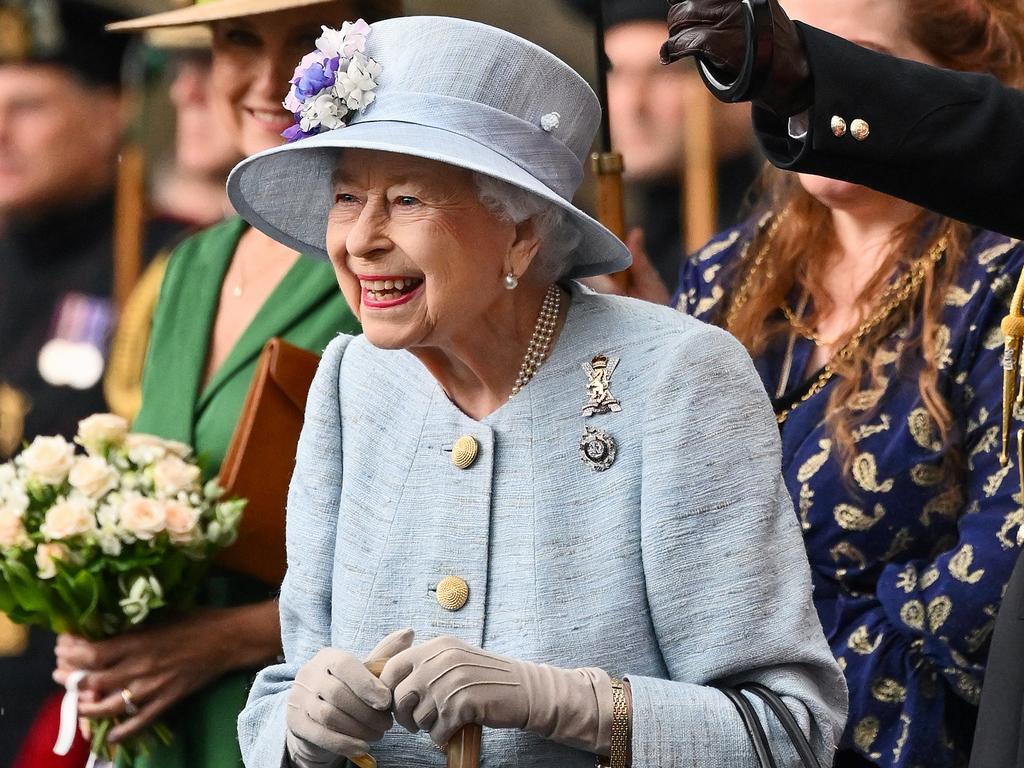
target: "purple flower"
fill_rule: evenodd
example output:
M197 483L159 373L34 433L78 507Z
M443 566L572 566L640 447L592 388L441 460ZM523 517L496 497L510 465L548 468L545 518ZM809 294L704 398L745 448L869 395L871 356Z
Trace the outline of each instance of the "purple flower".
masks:
M308 133L303 131L297 121L297 123L282 132L282 136L290 143L316 135L316 133Z
M316 62L309 66L300 76L298 82L294 84L296 95L303 102L310 98L315 96L325 89L334 85L340 61L337 57L322 63Z

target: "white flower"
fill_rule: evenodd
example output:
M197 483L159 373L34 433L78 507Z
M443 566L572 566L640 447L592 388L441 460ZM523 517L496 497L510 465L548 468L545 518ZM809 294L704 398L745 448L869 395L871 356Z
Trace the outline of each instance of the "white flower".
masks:
M153 576L140 576L134 578L129 589L125 590L123 581L121 585L122 593L127 593L125 597L119 601L119 605L132 624L140 623L146 618L151 609L163 606L163 593L159 581Z
M119 479L118 472L99 456L78 457L69 474L69 481L71 486L92 499L98 499L117 487Z
M374 91L378 85L377 80L382 70L380 65L374 60L361 55L357 55L352 58L347 69L338 72L334 88L337 97L343 100L348 109L354 111L362 110L376 99Z
M166 522L166 529L173 544L188 544L193 542L199 532L198 525L200 517L200 510L177 501L170 501L165 504Z
M50 579L56 577L56 561L68 559L68 551L64 545L55 543L42 543L37 547L35 555L35 561L37 568L37 574L40 579Z
M8 487L2 497L4 500L4 506L12 510L20 516L23 516L28 509L30 504L30 499L24 488L19 482Z
M117 557L121 554L123 547L122 541L116 534L106 530L100 530L96 535L96 539L102 551L107 555L111 557Z
M89 454L94 455L101 453L106 447L121 445L128 433L128 421L121 417L107 412L93 415L79 422L76 442L83 446Z
M347 107L333 95L330 89L324 89L320 94L304 103L300 116L300 127L305 132L311 132L320 127L330 130L342 127L344 123L343 119L348 113Z
M20 514L8 507L0 505L0 548L25 547L31 543L26 531Z
M138 497L127 500L119 511L119 526L137 539L147 541L153 539L156 535L165 530L166 524L166 516L163 505L159 502L143 497Z
M26 469L33 478L43 483L54 485L59 485L65 481L74 461L74 446L60 436L52 437L37 437L33 442L20 456Z
M96 518L87 502L80 498L73 498L65 499L61 498L48 510L43 523L40 527L40 531L48 541L66 539L75 536L95 531L97 527Z
M322 35L315 42L316 48L331 58L338 57L349 58L357 52L364 52L367 37L371 30L370 25L360 18L357 22L344 22L340 30L322 26Z
M2 491L3 487L14 482L17 477L17 472L15 467L12 462L8 462L0 465L0 491Z
M172 497L183 491L190 491L197 488L200 478L200 471L198 467L175 456L167 456L156 463L153 470L153 478L156 490L160 493Z
M169 450L167 441L153 435L133 433L126 436L124 446L127 451L129 460L137 466L146 466L152 464L167 455Z
M101 505L96 514L98 524L102 530L116 530L119 524L119 512L116 506L111 503Z

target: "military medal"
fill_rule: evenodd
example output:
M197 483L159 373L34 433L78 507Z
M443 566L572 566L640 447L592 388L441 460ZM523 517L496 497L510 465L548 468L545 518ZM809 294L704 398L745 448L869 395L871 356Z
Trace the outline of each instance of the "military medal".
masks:
M59 302L53 321L54 330L52 336L42 347L38 356L38 370L42 379L52 386L66 386L80 390L86 390L96 385L101 379L105 365L104 353L113 322L113 311L110 301L104 298L69 291Z
M583 416L586 417L613 412L618 412L622 410L620 403L610 392L610 380L619 362L618 358L610 358L603 354L599 354L589 362L583 363L582 367L588 378L587 387L589 399L582 409Z
M582 461L591 469L598 472L606 470L612 466L616 457L616 445L614 439L605 431L591 427L586 427L579 444L579 450Z

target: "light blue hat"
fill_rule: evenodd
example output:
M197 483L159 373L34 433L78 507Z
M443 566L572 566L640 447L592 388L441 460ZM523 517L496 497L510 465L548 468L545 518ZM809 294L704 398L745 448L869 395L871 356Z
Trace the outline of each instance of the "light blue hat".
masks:
M599 125L601 111L597 96L577 73L551 53L511 33L479 23L453 18L423 16L391 19L374 23L365 39L365 54L381 66L372 104L349 114L349 124L257 154L241 162L229 176L228 194L236 210L256 228L296 250L326 259L326 226L333 195L332 180L339 148L356 148L391 152L434 160L497 178L548 200L568 213L582 234L582 241L568 258L567 277L581 277L623 270L631 264L630 252L614 234L572 204L572 197L582 180L584 164Z

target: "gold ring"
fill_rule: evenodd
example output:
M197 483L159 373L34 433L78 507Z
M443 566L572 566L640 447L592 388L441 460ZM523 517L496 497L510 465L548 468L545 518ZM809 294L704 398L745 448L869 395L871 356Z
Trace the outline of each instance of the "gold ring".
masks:
M120 693L124 706L125 714L130 717L135 716L139 711L139 707L134 703L132 692L127 688L123 688Z

